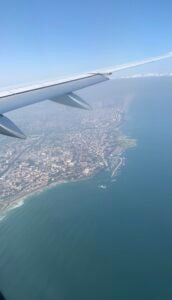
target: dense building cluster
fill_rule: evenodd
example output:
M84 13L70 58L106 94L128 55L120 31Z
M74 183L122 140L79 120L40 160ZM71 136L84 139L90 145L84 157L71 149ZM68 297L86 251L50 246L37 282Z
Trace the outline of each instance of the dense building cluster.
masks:
M122 154L125 149L133 144L133 140L127 139L127 137L122 135L120 128L124 120L124 114L122 108L119 107L114 109L98 109L95 113L89 114L80 121L79 125L72 127L72 122L70 130L66 130L58 129L58 132L52 128L52 122L48 125L49 132L32 135L23 143L14 139L10 141L10 144L2 146L0 153L0 189L1 193L0 200L0 209L2 210L12 205L18 199L26 195L43 188L53 183L65 182L66 181L79 180L91 176L104 169L108 169L113 177L124 161Z

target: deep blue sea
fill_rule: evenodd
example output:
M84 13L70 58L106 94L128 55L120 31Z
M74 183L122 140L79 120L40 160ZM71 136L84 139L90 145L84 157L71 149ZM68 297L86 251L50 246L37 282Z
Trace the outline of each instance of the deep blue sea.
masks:
M0 224L0 288L8 300L104 300L143 300L172 300L172 294L172 93L169 89L172 82L156 81L149 93L144 91L144 86L140 89L140 94L131 105L125 130L132 138L136 138L138 143L137 147L126 151L126 164L118 174L116 182L111 182L109 174L105 172L93 178L81 182L64 184L45 191L32 197L21 207L11 212ZM101 184L107 185L106 189L97 188ZM165 92L158 92L161 83Z

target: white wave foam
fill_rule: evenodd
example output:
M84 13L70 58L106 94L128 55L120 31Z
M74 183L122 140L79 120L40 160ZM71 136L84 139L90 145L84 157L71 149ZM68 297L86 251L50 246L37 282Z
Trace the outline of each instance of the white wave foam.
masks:
M17 202L8 209L11 210L21 207L24 203L24 201L22 198L21 200Z
M0 216L0 222L6 217L5 214L4 216Z

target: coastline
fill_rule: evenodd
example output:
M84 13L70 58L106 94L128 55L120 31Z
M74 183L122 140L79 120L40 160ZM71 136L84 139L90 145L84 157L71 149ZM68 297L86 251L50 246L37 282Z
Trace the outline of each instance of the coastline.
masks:
M12 200L7 201L7 206L6 204L5 208L0 211L0 221L2 221L7 215L10 211L18 208L25 204L25 201L30 200L28 199L43 192L46 190L48 190L61 185L69 183L79 182L83 181L88 180L93 177L97 175L95 174L92 175L84 178L82 178L73 180L65 181L66 180L51 183L51 184L41 186L41 187L36 188L29 193L27 193L15 198Z
M0 221L2 221L6 216L8 212L15 209L20 207L24 204L27 199L33 196L41 193L44 192L45 189L50 189L56 186L66 183L68 183L68 181L63 181L59 182L55 182L48 185L44 185L36 188L30 192L26 193L23 193L23 195L21 195L18 197L12 199L14 200L4 201L7 202L5 208L0 211Z
M39 187L36 188L29 193L24 193L18 197L17 197L10 201L10 200L4 202L8 202L2 210L0 210L0 221L2 221L7 215L10 211L18 208L24 205L25 201L31 197L41 193L45 191L46 190L52 189L54 187L61 186L59 185L70 183L79 182L91 179L91 178L96 176L97 175L97 171L96 173L89 176L83 177L85 178L80 178L73 180L66 181L64 180L56 182L51 183L47 185L43 185ZM113 172L111 177L115 178L114 177L118 174L117 173L122 166L121 159L122 161L126 158L120 156L120 160L118 164L115 168Z
M136 143L134 139L131 139L126 136L120 132L118 133L120 133L117 142L118 140L118 145L116 149L115 150L115 156L117 160L117 164L113 165L113 163L111 166L106 162L103 169L95 170L91 173L93 174L85 174L75 179L60 180L49 183L46 182L41 185L34 188L29 191L24 191L20 193L21 194L10 198L10 197L3 200L1 201L0 199L0 221L2 221L7 215L10 211L20 207L24 204L26 200L34 196L43 192L47 189L52 189L52 188L62 184L76 182L85 181L83 180L88 180L93 177L94 177L102 171L106 171L106 170L110 171L111 175L110 177L113 178L117 176L118 172L125 163L125 158L124 154L128 148L135 147ZM122 124L120 124L121 128Z

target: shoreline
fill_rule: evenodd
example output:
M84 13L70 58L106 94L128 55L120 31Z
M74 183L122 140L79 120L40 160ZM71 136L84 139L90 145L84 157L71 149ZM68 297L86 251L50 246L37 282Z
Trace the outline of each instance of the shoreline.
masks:
M65 180L57 182L54 182L48 185L44 185L40 187L36 188L32 191L18 197L17 197L10 201L11 200L6 201L8 202L4 209L0 210L0 221L2 221L7 215L10 211L18 208L25 204L25 201L31 197L32 197L45 191L64 184L71 183L79 182L81 181L88 180L93 177L97 175L95 174L92 175L87 177L74 180L65 181Z
M45 191L61 185L63 184L79 182L83 181L88 180L94 177L98 174L103 171L106 171L106 167L104 170L99 171L99 172L83 178L79 178L74 180L63 180L51 183L47 185L43 185L39 187L36 188L30 192L26 193L27 194L24 193L18 197L17 197L10 201L11 200L3 201L8 203L7 204L4 209L3 207L0 211L0 222L7 216L10 211L18 208L25 204L25 201L31 197L32 197ZM125 150L124 150L119 157L119 162L111 174L111 178L117 177L119 169L121 168L126 158L123 156L121 156L124 151L125 153Z
M21 194L15 197L15 196L10 199L11 198L4 200L0 201L0 221L1 221L7 216L10 211L20 207L24 204L26 200L49 189L51 189L58 186L62 184L69 183L79 182L81 181L88 180L93 177L94 177L101 172L104 171L108 170L107 166L104 166L104 168L100 170L93 172L92 174L86 175L83 178L82 176L76 179L72 179L56 181L52 182L48 184L46 183L32 189L30 190L32 191L21 192ZM123 166L123 165L125 161L125 156L123 156L123 155L127 149L126 150L126 145L124 142L124 145L120 145L118 149L116 154L119 160L117 164L114 169L109 170L111 173L111 178L117 177L119 169ZM132 147L129 144L127 148L128 148ZM121 128L121 123L120 126Z

